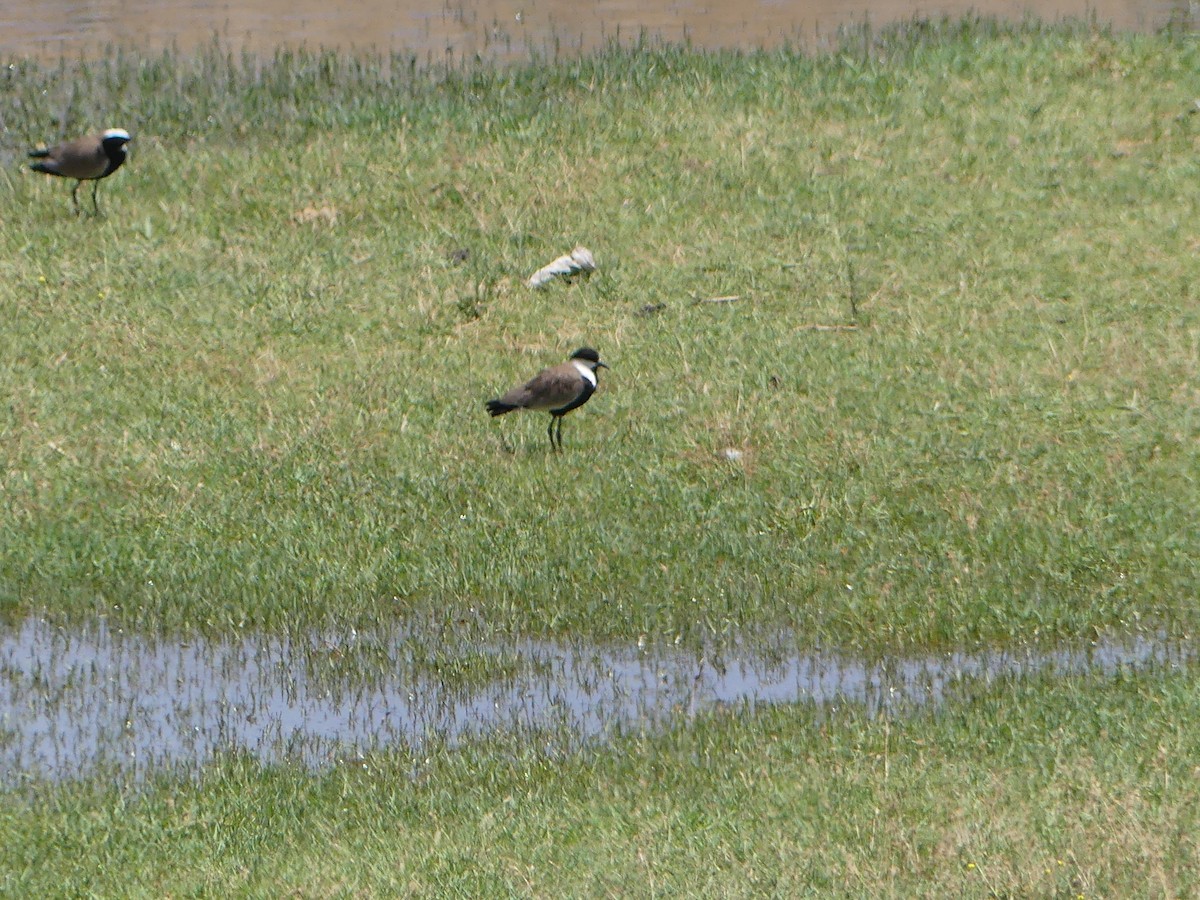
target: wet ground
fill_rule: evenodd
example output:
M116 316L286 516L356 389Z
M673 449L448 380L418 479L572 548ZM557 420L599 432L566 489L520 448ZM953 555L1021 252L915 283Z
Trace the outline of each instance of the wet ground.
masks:
M1154 30L1172 21L1193 25L1198 12L1188 0L1055 0L1036 3L1011 0L869 0L645 0L375 0L333 4L320 0L260 0L247 4L217 0L43 0L36 4L0 0L0 59L30 57L54 61L61 57L100 56L112 45L150 51L175 48L186 51L211 43L216 36L228 48L269 55L283 45L409 53L423 60L480 58L508 60L590 50L614 39L630 40L640 34L671 42L689 40L698 46L752 48L793 42L817 48L849 24L881 26L918 17L959 16L972 12L1016 20L1032 13L1046 21L1087 17L1122 30Z
M254 636L231 642L162 640L113 631L103 621L88 630L70 631L33 618L0 636L0 783L11 787L30 780L63 780L105 769L137 778L163 767L193 773L220 751L237 750L267 762L287 760L315 769L351 761L372 749L418 748L427 741L448 742L499 731L534 736L552 752L650 729L719 705L806 702L834 706L853 701L885 715L939 703L960 685L1047 671L1059 674L1190 664L1197 658L1197 648L1149 638L1104 642L1057 651L985 652L870 661L835 652L799 652L791 635L744 642L721 654L533 642L490 647L469 636L444 638L431 654L430 635L401 630L389 633L314 636L303 640Z

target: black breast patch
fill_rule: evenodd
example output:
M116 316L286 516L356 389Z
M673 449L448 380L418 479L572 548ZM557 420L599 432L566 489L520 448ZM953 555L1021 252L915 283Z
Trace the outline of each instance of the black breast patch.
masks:
M581 388L580 392L573 401L559 408L550 410L551 415L556 416L561 416L581 406L588 401L594 392L596 387L593 383L581 375L580 378L581 384Z

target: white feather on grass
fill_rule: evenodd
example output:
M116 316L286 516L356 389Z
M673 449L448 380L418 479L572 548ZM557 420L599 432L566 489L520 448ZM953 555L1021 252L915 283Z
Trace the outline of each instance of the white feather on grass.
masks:
M559 277L569 278L580 273L589 274L597 268L591 251L581 246L575 248L570 254L561 256L546 266L540 269L529 278L527 283L530 288L539 288Z

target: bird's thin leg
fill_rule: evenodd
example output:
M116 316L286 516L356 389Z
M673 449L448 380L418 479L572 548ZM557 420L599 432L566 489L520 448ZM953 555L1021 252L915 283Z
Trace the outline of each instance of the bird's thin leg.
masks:
M548 427L547 432L550 442L551 450L555 451L554 427L556 419L552 415Z
M73 207L76 214L79 214L80 209L77 197L77 192L79 187L82 183L82 181L77 180L72 190L72 195Z
M97 193L99 180L95 180L93 183L93 190L92 195L94 211L94 215L98 216L98 210Z
M563 421L563 417L558 417L557 422L556 435L557 433L557 440L559 452L562 452L563 447L562 442L562 437L561 433Z

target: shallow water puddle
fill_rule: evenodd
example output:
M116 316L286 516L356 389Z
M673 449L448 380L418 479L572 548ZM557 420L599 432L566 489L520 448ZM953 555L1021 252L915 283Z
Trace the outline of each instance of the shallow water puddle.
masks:
M294 760L313 769L346 761L365 751L392 746L417 747L429 739L450 741L500 730L554 735L555 747L661 726L673 718L726 703L860 702L877 711L893 712L938 701L960 680L1018 676L1048 669L1060 674L1186 664L1196 659L1197 648L1144 637L1055 652L962 653L870 662L834 652L798 653L785 638L743 644L706 659L682 651L525 642L503 647L409 631L302 640L257 636L231 642L201 640L179 643L115 631L103 624L72 632L35 619L0 635L0 783L11 786L33 779L61 780L104 768L139 777L159 768L194 770L222 750L240 750L265 761ZM431 655L429 644L443 641Z

